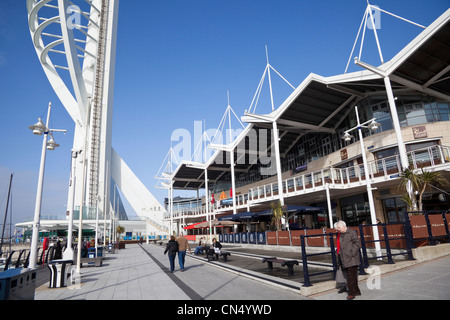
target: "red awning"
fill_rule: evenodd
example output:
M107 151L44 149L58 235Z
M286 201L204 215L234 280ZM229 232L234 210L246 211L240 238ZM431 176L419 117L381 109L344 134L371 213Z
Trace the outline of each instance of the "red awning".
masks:
M200 222L189 225L183 228L183 229L187 230L194 229L196 225L200 224L201 223L206 222L204 221L202 222Z

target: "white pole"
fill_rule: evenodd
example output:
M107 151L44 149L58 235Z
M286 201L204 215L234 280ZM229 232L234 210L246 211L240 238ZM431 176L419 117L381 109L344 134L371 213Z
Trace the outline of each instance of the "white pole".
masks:
M330 192L329 183L326 183L326 191L327 201L329 217L330 228L333 228L333 223L332 210L331 203Z
M373 29L375 38L376 40L378 50L381 62L381 64L384 64L384 61L381 48L378 37L376 30L376 27L374 22L374 18L373 18L371 6L369 4L369 13Z
M205 202L207 218L209 219L210 231L209 229L210 237L209 241L212 242L212 222L209 205L209 195L208 176L208 171L206 167L205 170L205 192L206 204Z
M39 174L37 191L34 216L32 236L31 246L30 259L29 267L32 269L36 268L37 254L39 236L40 218L42 201L43 187L44 179L45 165L47 145L48 129L51 110L51 103L49 103L46 125L46 131L44 134L41 155L40 167Z
M81 261L82 239L82 230L83 210L85 194L85 188L86 170L87 164L86 166L87 158L87 141L88 131L88 127L86 124L85 129L85 137L83 157L82 183L81 197L80 204L79 214L78 229L78 235L77 258L77 266L76 270L79 275L81 272Z
M276 163L277 174L278 182L279 199L282 206L284 205L283 185L282 182L281 162L280 158L279 141L279 137L277 125L276 121L274 121L273 124L273 134L275 151Z
M364 169L366 179L366 185L369 203L370 214L371 216L371 221L374 226L372 226L373 236L375 243L376 252L377 256L381 256L381 247L379 241L378 226L376 226L376 214L374 204L373 194L370 180L370 176L368 168L367 160L365 152L365 148L363 140L362 129L359 118L358 109L355 105L355 109L357 121L357 125L359 136L362 156Z
M96 199L96 218L95 235L95 257L99 256L98 255L98 240L97 242L98 237L99 219L99 212L98 208L99 204L99 197L97 194Z
M234 216L237 212L236 207L236 197L235 178L235 172L234 165L235 167L234 154L234 149L230 151L231 167L232 192L233 210L233 211Z
M106 165L106 174L104 188L105 186L103 198L104 196L103 207L104 220L103 237L103 244L105 247L106 243L106 236L107 216L107 212L110 212L110 201L111 203L110 194L110 184L109 186L110 181L109 166L109 162L107 162Z
M271 101L272 111L274 111L274 105L273 96L272 85L271 78L270 67L268 53L267 44L266 46L266 57L267 61L268 75L269 81L270 95Z
M73 215L75 198L76 178L76 166L78 154L78 151L72 151L72 172L71 183L72 193L70 201L70 207L69 216L68 227L67 246L64 252L64 260L73 260Z

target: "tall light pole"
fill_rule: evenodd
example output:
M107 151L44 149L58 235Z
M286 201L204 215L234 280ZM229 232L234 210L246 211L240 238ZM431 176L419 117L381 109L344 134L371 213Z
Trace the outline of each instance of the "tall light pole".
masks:
M71 179L71 183L72 193L70 198L69 209L68 235L67 238L67 245L66 249L63 254L63 260L74 260L73 245L73 223L74 201L75 197L76 177L76 166L78 154L82 153L80 150L76 151L72 150L71 155L72 162Z
M376 130L381 125L375 121L376 119L374 118L365 122L361 124L359 118L358 109L355 105L355 110L357 122L357 126L346 131L345 132L343 138L345 141L349 141L354 137L348 133L358 128L358 130L360 143L363 162L364 170L366 179L366 185L369 203L373 234L377 256L381 256L381 247L379 241L378 227L376 225L376 215L372 190L366 155L362 132L362 128L368 128L372 130Z
M50 129L48 128L50 117L52 103L51 105L51 101L49 104L46 123L45 126L40 117L37 124L28 127L33 130L33 134L38 135L44 135L43 140L41 155L40 167L39 174L37 191L33 224L32 238L31 245L30 258L30 262L29 267L32 269L36 268L37 254L39 235L40 219L42 200L46 153L46 149L53 150L59 146L54 140L51 132L68 132L65 130ZM47 140L50 134L50 140Z

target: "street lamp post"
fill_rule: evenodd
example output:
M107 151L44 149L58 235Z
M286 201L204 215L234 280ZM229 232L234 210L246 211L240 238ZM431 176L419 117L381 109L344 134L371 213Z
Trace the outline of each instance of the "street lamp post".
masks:
M376 119L374 118L365 122L361 124L359 118L358 109L356 105L355 107L356 116L357 122L357 126L346 131L345 132L343 138L345 141L349 141L354 137L348 132L358 129L360 143L363 162L364 170L366 178L366 185L369 203L373 234L377 256L381 256L381 247L379 241L379 237L378 228L376 225L376 215L372 190L366 155L362 132L362 128L368 128L372 130L376 130L381 125L375 121Z
M45 126L40 117L38 123L29 127L35 135L44 135L43 140L39 173L38 183L35 207L35 211L34 215L32 236L30 256L30 262L29 267L32 269L36 268L37 254L39 235L40 219L42 200L45 166L46 154L46 150L55 150L56 147L60 147L55 142L52 135L52 132L67 132L66 130L48 129L49 124L51 109L51 101L49 104L46 123ZM50 140L47 140L49 135L50 135Z

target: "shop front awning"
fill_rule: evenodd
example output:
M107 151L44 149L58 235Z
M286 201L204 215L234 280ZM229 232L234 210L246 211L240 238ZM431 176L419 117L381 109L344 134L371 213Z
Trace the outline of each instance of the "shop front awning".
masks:
M197 228L195 229L202 228L209 228L210 226L213 227L221 227L232 226L240 224L239 222L226 220L222 221L217 220L219 219L215 219L210 222L211 221L205 221L201 223L197 224L195 224L193 228Z
M241 212L243 213L238 213L234 215L230 215L218 218L219 221L235 221L242 220L251 219L254 217L254 213L250 212Z
M273 214L271 209L259 212L244 212L226 216L218 218L219 221L236 221L247 220L257 218L269 217ZM324 208L318 207L305 206L293 205L288 205L284 210L285 213L289 213L306 214L311 214L324 212Z
M195 229L197 225L201 225L200 224L205 222L197 222L199 223L195 223L187 226L182 229L187 230Z

